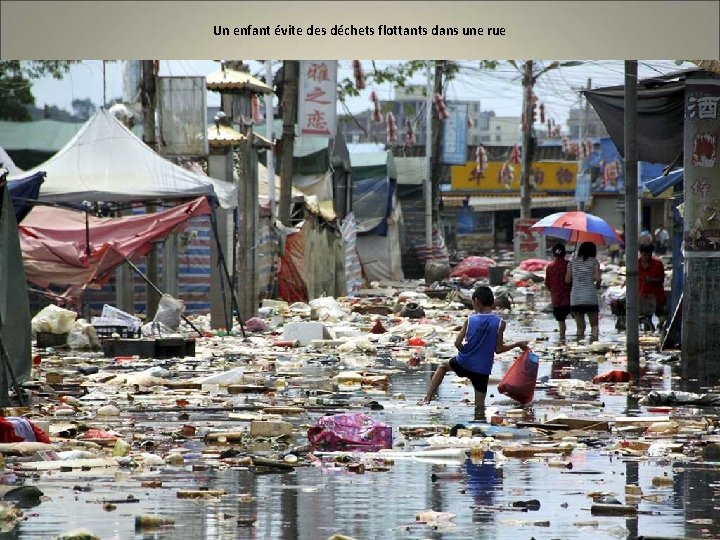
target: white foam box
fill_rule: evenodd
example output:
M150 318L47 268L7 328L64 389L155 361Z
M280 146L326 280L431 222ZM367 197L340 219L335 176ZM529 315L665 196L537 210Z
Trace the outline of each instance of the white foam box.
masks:
M324 324L317 322L291 322L285 324L283 328L283 340L292 341L298 341L301 346L307 346L314 340L319 340L326 339L331 337L328 332Z
M362 331L358 327L342 326L337 326L333 328L333 332L336 340L337 339L356 337L359 337L363 335Z

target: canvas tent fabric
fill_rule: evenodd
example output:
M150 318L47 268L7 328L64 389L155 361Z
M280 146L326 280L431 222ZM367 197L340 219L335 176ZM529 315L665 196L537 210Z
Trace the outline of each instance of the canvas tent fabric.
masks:
M0 339L9 357L15 378L20 384L29 378L31 367L31 334L30 315L24 269L22 261L15 214L10 195L5 183L0 180L0 253ZM8 388L9 384L7 371L3 365L0 371L0 407L9 405Z
M665 81L651 80L639 81L637 95L637 160L655 163L671 163L681 155L683 150L683 114L685 91L685 81ZM620 153L624 156L624 85L583 91L586 97L599 116Z
M377 235L358 235L356 239L356 248L362 265L363 271L368 281L398 281L404 278L402 266L400 243L400 223L402 219L402 213L398 205L388 219L387 234L383 236Z
M338 236L333 228L327 226L324 220L315 215L309 215L298 229L284 229L281 233L285 235L284 250L280 259L278 271L278 295L287 302L305 302L323 295L342 296L346 295L347 285L345 275L345 256L343 240Z
M39 199L43 201L77 203L84 201L103 201L124 202L194 198L202 195L216 197L223 208L231 208L237 206L236 186L197 174L174 164L160 156L105 110L101 109L85 123L75 136L56 154L46 162L26 172L25 175L43 171L47 173L46 181L42 186ZM10 177L11 182L20 178Z
M316 196L319 203L333 200L332 173L330 171L315 175L293 175L292 186L307 196Z
M353 186L353 208L357 221L357 229L359 234L387 234L387 226L386 219L391 214L393 207L394 194L393 183L386 177L377 177L356 181Z
M343 219L341 226L341 231L345 252L345 274L347 286L347 295L352 295L356 293L361 289L362 283L362 271L360 262L357 251L357 227L354 215L352 212Z
M46 289L50 284L69 287L66 296L75 296L88 286L98 287L110 278L111 271L126 258L134 260L145 255L150 251L153 241L163 239L193 217L210 214L211 209L205 196L160 212L117 218L88 217L89 228L86 228L86 213L52 207L37 207L33 209L19 228L22 254L27 280ZM87 234L90 240L90 255L87 254Z
M33 201L37 200L40 190L41 184L44 182L45 172L38 172L22 180L16 181L9 185L9 191L11 196L17 222L20 223L31 210Z
M10 175L19 175L24 172L19 168L18 168L2 146L0 146L0 166L8 171Z

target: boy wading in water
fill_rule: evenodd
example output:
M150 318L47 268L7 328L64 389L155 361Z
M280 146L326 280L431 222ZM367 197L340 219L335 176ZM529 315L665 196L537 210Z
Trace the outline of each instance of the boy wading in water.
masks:
M528 341L515 342L505 345L503 336L506 324L499 316L493 313L494 297L492 290L486 286L480 286L473 291L472 302L474 311L466 320L455 341L455 345L459 352L457 356L439 365L432 378L426 396L419 404L425 404L431 401L450 368L459 376L469 378L475 390L475 419L482 419L485 414L485 400L489 377L493 366L495 353L503 353L518 347L523 350L528 349Z

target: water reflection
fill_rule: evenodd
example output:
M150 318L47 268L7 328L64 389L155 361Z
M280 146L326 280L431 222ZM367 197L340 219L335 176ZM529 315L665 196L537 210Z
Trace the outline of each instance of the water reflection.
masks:
M48 497L40 505L26 510L32 515L12 533L0 534L0 539L52 538L72 528L86 527L102 538L171 540L228 539L233 538L323 540L337 533L360 539L433 538L443 540L474 538L513 540L520 538L553 539L636 538L661 531L665 537L720 537L720 525L712 521L720 472L714 463L673 463L667 458L625 460L602 446L576 449L568 459L574 466L572 470L549 466L547 457L534 459L503 458L489 449L474 457L426 462L398 459L384 472L354 473L328 462L277 474L259 474L237 467L193 470L193 463L203 465L202 445L195 441L184 446L191 454L185 465L138 472L128 469L119 474L52 473L35 480ZM384 407L371 415L394 426L466 423L473 418L472 387L449 375L441 388L440 404L426 408L413 406L425 391L434 367L424 363L416 369L398 369L398 361L386 355L373 369L392 370L389 389L371 394ZM538 403L514 418L529 421L548 415L645 415L638 401L648 388L670 388L672 368L648 361L631 392L603 390L601 411L542 404L539 399L551 393L540 389L535 393ZM654 512L629 519L624 517L598 518L597 528L576 527L576 522L591 521L589 492L608 492L621 499L628 485L637 485L649 499L640 500L640 508ZM552 378L588 380L607 370L625 368L617 358L558 358L542 360L540 369ZM151 418L138 412L136 429L154 428L158 433L178 423L203 423L228 427L226 412L191 414L189 418L158 414ZM333 389L329 382L340 367L328 356L327 363L317 362L301 370L314 389ZM175 516L176 525L171 531L134 531L134 515L146 513ZM441 530L416 523L416 513L427 510L455 513L454 526ZM215 500L178 500L177 489L222 489L228 494ZM490 383L488 406L501 412L517 406L496 393L497 384ZM533 514L504 511L518 500L538 499L543 506ZM122 505L110 512L103 509L102 500L122 497L133 494L140 502ZM531 324L533 331L547 332L555 323L545 315ZM331 399L358 400L369 396L358 390ZM162 488L148 489L139 484L146 479L162 479ZM309 416L293 420L294 424L308 423L323 413L315 409ZM509 334L516 335L524 324L509 318ZM494 377L500 377L512 361L498 361ZM671 477L670 485L653 487L654 477ZM91 483L92 492L74 492L73 485ZM442 481L432 481L432 473L452 473ZM550 529L531 525L535 522L550 521ZM601 336L615 336L613 332L602 326ZM423 445L421 441L404 441L410 447ZM293 388L294 395L302 396L300 388Z
M481 458L470 457L464 461L464 466L468 476L467 484L467 490L472 497L475 505L489 507L495 504L495 491L501 486L502 480L502 469L496 469L494 452L488 450L483 452ZM478 523L482 523L492 521L492 511L480 508L473 511L473 522Z

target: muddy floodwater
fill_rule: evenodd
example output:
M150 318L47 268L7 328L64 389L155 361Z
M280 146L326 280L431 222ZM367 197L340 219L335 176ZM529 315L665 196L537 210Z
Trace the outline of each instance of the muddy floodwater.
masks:
M415 404L424 394L435 364L425 362L415 368L393 369L389 388L370 392L359 390L328 396L324 404L337 403L337 413L361 399L373 398L379 405L364 411L394 427L395 452L376 469L353 472L327 455L292 469L260 472L244 466L219 467L218 455L208 454L201 438L177 442L185 450L182 464L132 468L79 470L16 474L7 469L3 484L36 485L44 494L39 503L24 509L26 519L0 538L49 539L73 529L86 528L102 539L293 539L324 540L338 534L357 539L552 539L715 538L720 537L720 521L715 520L720 484L720 463L691 461L676 455L638 456L617 452L623 437L607 432L572 433L583 446L558 461L543 455L523 458L507 457L486 448L458 457L417 457L417 451L429 448L428 437L402 437L398 426L473 424L472 388L450 373L440 389L439 400L423 407ZM556 352L542 352L534 404L513 419L539 423L560 415L589 418L644 415L652 413L637 400L650 389L670 390L676 382L671 365L648 361L643 363L643 379L630 395L609 385L601 388L599 398L584 404L577 399L564 406L547 380L564 379L588 380L609 370L625 369L621 354L599 359L565 358ZM122 418L134 420L135 428L149 434L172 425L228 427L227 413L193 411L185 414L123 411ZM507 340L549 338L538 342L538 350L553 348L557 339L554 322L547 313L532 315L504 315L508 323ZM495 366L488 391L486 420L517 410L518 405L496 391L498 382L513 360L504 356ZM625 505L632 494L638 512L634 515L595 515L590 511L595 502L590 493ZM136 528L135 516L149 514L173 517L175 524L146 530ZM338 372L338 363L308 365L304 375L321 383ZM314 410L289 420L298 429L295 444L303 444L305 429L324 413ZM224 490L225 495L206 499L180 499L177 490ZM601 341L619 341L611 315L605 312L601 322ZM417 515L425 511L454 514L446 519L423 521ZM673 415L692 417L700 412L696 408L674 408ZM692 448L693 434L685 434L682 443ZM381 368L388 359L379 358L375 367ZM574 323L569 322L569 339L574 335ZM701 414L715 417L712 407ZM238 403L252 398L240 396Z

